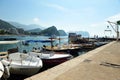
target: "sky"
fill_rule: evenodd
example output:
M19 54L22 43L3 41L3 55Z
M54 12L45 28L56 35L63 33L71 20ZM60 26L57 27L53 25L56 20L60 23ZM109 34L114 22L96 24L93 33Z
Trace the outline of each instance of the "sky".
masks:
M108 29L107 26L111 26L106 22L108 21L115 22L119 20L120 20L120 0L0 0L0 19L7 21L11 21L16 22L23 24L29 25L30 24L37 24L44 27L49 27L54 25L55 26L59 29L65 30L67 32L84 31L88 31L90 34L90 36L98 35L99 36L106 36L104 35L113 36L117 36L111 27L108 28L113 31L111 32L105 32L106 29Z

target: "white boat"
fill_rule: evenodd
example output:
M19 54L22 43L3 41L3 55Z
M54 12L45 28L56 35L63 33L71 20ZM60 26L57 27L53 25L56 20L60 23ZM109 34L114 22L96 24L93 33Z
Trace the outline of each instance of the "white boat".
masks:
M8 53L6 52L0 52L0 78L0 80L2 76L2 79L6 79L5 80L10 77L10 74L8 66L3 65L3 63L1 61L3 58L6 58Z
M8 56L0 61L4 64L4 65L9 67L9 69L10 73L15 74L28 75L28 76L32 75L36 73L42 68L43 64L41 59L34 56L30 56L30 55L18 52L18 50L16 49L12 49L8 50ZM18 41L0 41L0 44L14 44L20 42Z
M4 73L4 67L2 63L1 62L0 60L0 79L1 79Z
M59 54L55 52L49 51L44 51L42 52L29 52L29 55L36 56L42 59L44 67L45 66L54 66L62 63L73 58L73 56L69 54Z
M34 56L31 56L27 54L17 52L15 53L10 54L9 53L8 58L4 58L2 61L3 64L10 67L9 68L10 73L15 74L28 75L29 76L34 74L38 72L42 67L43 66L42 61L41 59Z

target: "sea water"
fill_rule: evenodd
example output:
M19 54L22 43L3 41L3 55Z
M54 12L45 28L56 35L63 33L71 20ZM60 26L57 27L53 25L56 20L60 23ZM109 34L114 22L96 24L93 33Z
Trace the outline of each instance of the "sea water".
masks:
M30 45L24 45L23 46L22 41L31 40L44 40L42 39L46 40L50 38L46 36L0 36L0 41L2 41L7 38L17 38L15 39L20 40L20 42L13 44L0 44L0 52L4 51L8 51L6 50L18 47L19 48L19 52L23 52L23 50L27 50L25 51L30 52L31 51L33 47L42 47L44 45L51 45L51 43L44 43L38 42L34 43L34 42L28 44ZM67 44L68 42L68 37L66 36L60 36L62 37L59 37L63 39L61 41L57 40L56 39L53 43L53 45L58 44ZM17 75L11 74L10 78L7 80L23 80L23 79L28 77L29 76ZM79 51L78 54L76 52L77 55L76 56L86 53L88 51ZM49 68L50 67L46 68L43 68L43 70L38 71L41 72Z

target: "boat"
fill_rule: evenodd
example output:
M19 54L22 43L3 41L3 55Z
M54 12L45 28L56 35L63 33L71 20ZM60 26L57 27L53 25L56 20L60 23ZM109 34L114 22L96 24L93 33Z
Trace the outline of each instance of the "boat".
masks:
M46 45L43 45L41 48L39 47L39 49L34 47L34 46L33 49L35 49L34 52L40 52L41 50L44 50L44 51L54 51L54 52L58 52L58 53L64 53L64 52L70 53L70 54L75 55L77 51L78 52L78 50L80 50L81 47L80 46L76 46L71 44L64 44L64 45L61 45L59 44L59 45L55 45L55 46L53 46L53 40L46 41L46 40L26 40L26 42L28 42L28 43L36 43L36 42L46 43L47 42L47 43L50 42L51 43L51 46L46 46ZM62 38L59 38L59 40ZM53 39L53 38L50 38ZM60 42L60 41L59 42ZM40 50L41 49L41 50Z
M73 56L69 54L65 53L67 54L59 54L52 51L44 51L38 52L38 49L36 53L36 51L29 52L29 55L36 56L42 59L44 65L42 66L55 66L64 62L73 58Z
M4 67L1 61L0 62L0 80L1 80L2 77L4 73Z
M37 73L42 67L43 65L42 60L39 58L34 56L30 56L30 55L24 53L18 52L18 49L17 51L18 48L13 48L15 49L10 49L9 48L7 57L4 58L0 61L6 66L8 66L9 70L10 73L15 74L25 75L30 76ZM3 42L0 41L1 44L13 44L18 42L20 41L1 41Z
M8 67L8 66L3 65L3 63L1 61L2 59L7 57L7 52L0 52L0 79L6 80L7 79L10 77L10 73Z
M5 59L1 60L3 64L7 66L8 64L10 73L15 74L26 75L30 76L38 72L42 67L43 66L42 61L41 59L34 56L31 56L27 54L16 52L11 54L10 55L9 53L8 58L3 58Z
M82 46L75 46L71 44L66 45L68 44L63 44L65 45L61 45L49 46L45 46L44 44L42 48L45 50L49 51L62 52L71 52L76 51L82 48L80 47Z
M82 43L81 46L82 44L82 49L94 49L95 48L95 44L93 43Z

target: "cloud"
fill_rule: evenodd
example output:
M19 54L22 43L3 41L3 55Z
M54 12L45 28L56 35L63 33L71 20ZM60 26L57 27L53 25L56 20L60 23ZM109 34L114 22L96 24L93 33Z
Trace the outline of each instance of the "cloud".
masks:
M40 19L36 17L37 18L33 18L34 23L39 24L40 23Z
M109 21L115 22L119 20L120 20L120 13L115 15L114 15L104 20Z
M64 7L57 4L47 4L47 6L61 11L66 11L68 9Z

